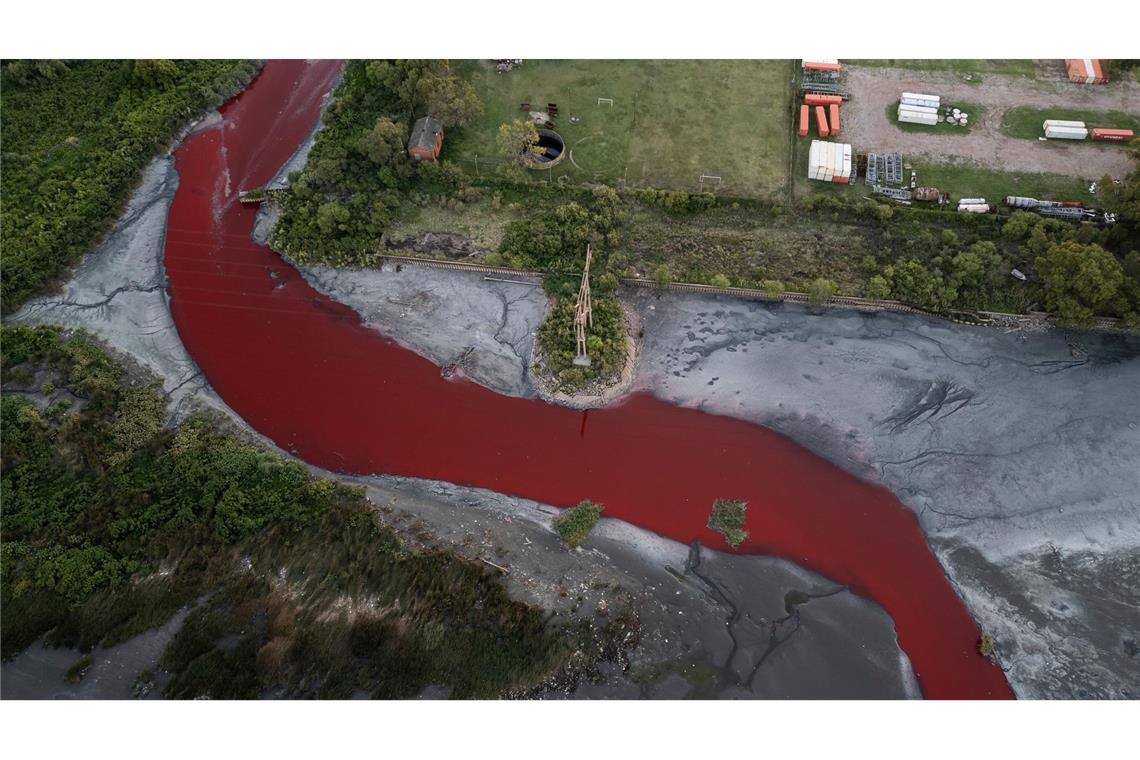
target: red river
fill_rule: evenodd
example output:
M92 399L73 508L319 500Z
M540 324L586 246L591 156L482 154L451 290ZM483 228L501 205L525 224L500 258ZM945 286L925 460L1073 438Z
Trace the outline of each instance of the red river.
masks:
M223 108L221 124L189 135L175 153L180 182L169 215L165 255L173 313L180 337L214 389L250 425L302 459L331 470L355 473L388 473L476 486L565 507L587 498L603 503L607 514L685 543L695 539L725 550L723 539L705 525L714 498L746 499L748 539L735 551L776 555L807 566L879 603L890 614L926 698L1011 698L1003 672L976 652L980 633L930 551L915 516L888 491L857 478L772 431L744 421L674 406L645 394L584 414L537 401L503 396L469 381L443 379L437 366L364 325L354 311L314 291L290 265L249 237L257 210L237 203L237 190L263 186L304 140L337 76L339 61L274 61L242 93Z

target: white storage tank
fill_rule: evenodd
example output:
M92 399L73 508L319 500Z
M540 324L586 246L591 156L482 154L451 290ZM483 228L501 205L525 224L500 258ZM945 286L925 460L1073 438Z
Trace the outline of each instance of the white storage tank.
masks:
M957 207L959 212L968 213L988 213L990 209L989 205L984 203L979 204L961 204Z
M959 200L959 205L980 205L988 203L985 198L964 198Z

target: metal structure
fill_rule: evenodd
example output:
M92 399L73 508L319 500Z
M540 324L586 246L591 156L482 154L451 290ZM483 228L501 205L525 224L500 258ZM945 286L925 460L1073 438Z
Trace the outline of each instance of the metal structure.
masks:
M589 280L589 271L592 258L592 250L588 243L587 248L585 265L575 309L576 353L573 364L577 366L588 367L593 363L587 353L586 340L586 329L587 323L592 329L592 313Z

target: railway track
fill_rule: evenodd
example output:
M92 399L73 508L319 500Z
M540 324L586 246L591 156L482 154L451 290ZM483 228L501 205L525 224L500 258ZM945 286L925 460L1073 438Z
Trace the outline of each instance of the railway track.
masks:
M969 316L973 319L962 319L946 314L928 311L899 301L870 299L848 296L832 296L823 306L850 308L869 312L886 311L909 314L918 314L972 326L1001 327L1014 320L1039 324L1053 324L1052 318L1044 312L1018 314L984 311L955 313ZM673 282L668 286L669 290L735 297L773 302L812 303L807 293L790 291L778 293L759 289L715 286L696 283ZM476 273L522 277L531 279L544 277L545 273L463 262L383 254L382 258L398 264L408 264ZM1091 329L1102 330L1125 330L1120 319L1097 318ZM659 288L655 280L644 278L620 278L620 284L641 288Z

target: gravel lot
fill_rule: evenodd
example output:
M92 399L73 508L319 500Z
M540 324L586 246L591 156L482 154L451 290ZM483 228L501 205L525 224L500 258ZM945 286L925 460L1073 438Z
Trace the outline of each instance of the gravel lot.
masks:
M851 98L843 107L843 139L862 151L893 150L908 156L922 155L939 162L963 160L1012 171L1051 173L1080 177L1123 176L1132 168L1128 153L1117 146L1088 143L1058 144L1008 137L999 131L1005 109L1017 106L1061 106L1094 110L1140 113L1140 85L1134 81L1121 81L1102 86L1080 85L1065 81L1029 79L986 74L980 83L971 84L950 73L845 66L845 79ZM937 135L903 131L886 119L886 108L897 101L901 92L933 92L949 102L959 100L985 107L981 120L974 123L969 135Z

